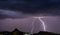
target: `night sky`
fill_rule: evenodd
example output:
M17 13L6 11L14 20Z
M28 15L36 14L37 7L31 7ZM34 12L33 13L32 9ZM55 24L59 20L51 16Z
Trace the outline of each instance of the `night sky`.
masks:
M35 19L31 17L41 17L41 16L45 18L41 18L44 22L46 26L46 31L48 31L48 32L60 33L60 0L0 0L0 31L11 31L14 30L16 28L22 31L24 31L24 32L30 32L31 33L31 29L32 29L32 23ZM39 32L39 31L44 31L40 21L37 18L36 21L34 22L35 24L34 24L34 30L33 31L35 33ZM44 16L45 16L45 17Z

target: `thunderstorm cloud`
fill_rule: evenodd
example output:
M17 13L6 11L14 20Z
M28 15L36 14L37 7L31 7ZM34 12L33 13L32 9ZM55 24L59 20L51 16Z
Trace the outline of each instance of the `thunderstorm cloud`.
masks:
M60 33L60 0L0 0L0 31L11 31L15 29L16 28L17 28L22 31L26 32L30 32L31 34L32 25L32 21L34 21L35 19L31 17L39 17L44 16L47 18L42 18L42 19L45 23L47 31L49 32ZM37 18L36 21L34 22L35 24L34 23L34 28L33 32L36 33L40 31L43 31L41 23Z

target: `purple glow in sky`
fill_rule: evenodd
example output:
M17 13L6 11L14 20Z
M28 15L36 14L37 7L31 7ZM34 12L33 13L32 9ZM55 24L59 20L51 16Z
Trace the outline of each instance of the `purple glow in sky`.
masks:
M17 28L22 31L27 32L31 32L32 26L32 21L35 20L35 18L34 20L31 16L30 18L22 19L17 18L17 19L8 18L6 19L0 19L0 31L11 31L15 29L16 28ZM60 33L60 16L46 16L46 18L41 18L45 23L46 27L46 31L50 32L59 33ZM34 23L34 31L32 32L36 33L40 31L44 31L42 27L42 25L40 25L41 23L37 18L36 21Z
M45 31L57 33L60 33L60 16L55 15L57 16L51 16L53 15L46 14L48 16L44 16L45 14L33 14L35 15L29 14L25 14L21 12L14 11L6 10L0 10L0 15L1 17L0 18L3 18L5 19L0 19L0 31L12 31L16 28L24 32L28 32L32 33L30 32L34 33L38 33L40 31ZM5 18L6 17L9 16L9 18ZM6 15L7 16L5 16L5 15ZM3 16L4 16L5 17L3 17ZM37 18L38 18L38 19L37 20Z

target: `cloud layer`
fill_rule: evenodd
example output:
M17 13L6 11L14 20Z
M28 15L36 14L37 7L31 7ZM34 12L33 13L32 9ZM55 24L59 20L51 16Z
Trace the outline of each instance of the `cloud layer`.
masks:
M16 10L18 10L24 13L32 14L39 13L54 14L60 15L59 13L60 13L59 11L55 12L57 11L55 10L60 10L60 0L28 0L30 1L26 0L6 0L4 1L0 0L0 8L3 9ZM47 10L48 10L48 11L47 12ZM53 10L54 10L54 11L53 12Z

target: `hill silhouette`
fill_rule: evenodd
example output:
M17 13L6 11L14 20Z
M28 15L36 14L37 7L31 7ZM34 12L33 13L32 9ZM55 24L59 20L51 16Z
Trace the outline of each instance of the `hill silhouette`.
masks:
M32 35L60 35L60 34L49 32L41 31L39 32Z
M30 33L19 31L17 28L15 29L11 32L7 31L0 32L0 35L2 34L5 35L27 35L25 34L30 35L60 35L60 34L50 32L42 31L41 31L37 33L29 34Z
M11 34L16 35L24 35L25 32L22 32L20 31L16 28L15 30L11 32Z

